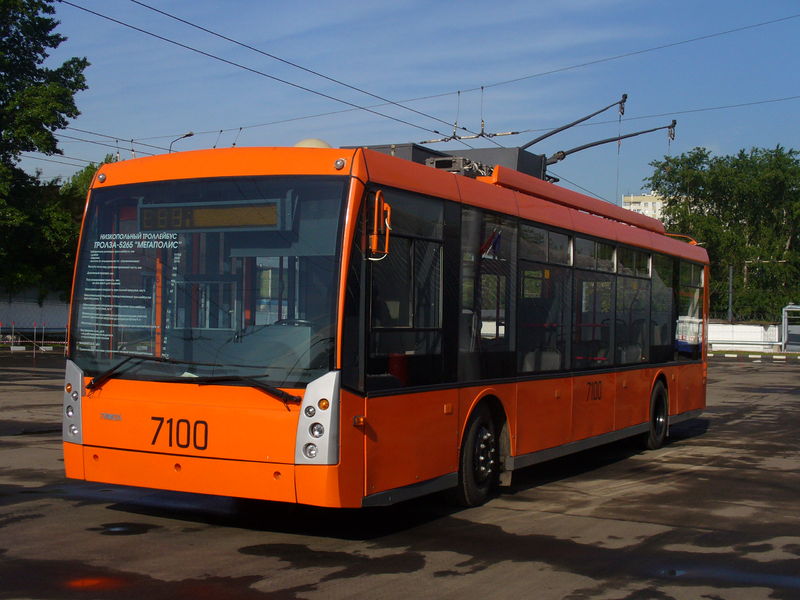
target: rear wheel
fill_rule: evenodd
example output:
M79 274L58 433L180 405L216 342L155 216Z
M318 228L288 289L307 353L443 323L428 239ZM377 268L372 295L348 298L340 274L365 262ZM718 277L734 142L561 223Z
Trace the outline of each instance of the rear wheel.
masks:
M655 385L651 394L650 409L650 423L649 430L644 439L646 448L651 450L659 448L663 446L666 440L668 429L668 392L663 382L658 381Z
M481 404L473 412L469 420L461 449L459 465L459 480L457 494L459 503L465 506L476 506L485 502L489 497L497 485L499 470L499 458L498 441L496 427L489 409L485 404Z

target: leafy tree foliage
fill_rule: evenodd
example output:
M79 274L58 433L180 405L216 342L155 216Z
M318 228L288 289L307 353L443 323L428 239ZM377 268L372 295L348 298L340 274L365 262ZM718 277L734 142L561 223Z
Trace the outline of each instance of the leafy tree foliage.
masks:
M0 0L0 287L11 293L34 285L43 293L52 290L65 291L62 257L70 244L69 254L74 251L77 228L76 215L69 196L60 194L56 182L41 182L38 176L30 176L17 167L21 152L34 151L49 154L60 154L54 132L79 114L74 99L75 93L86 88L83 72L89 63L83 58L72 58L55 68L44 66L50 50L57 48L66 38L54 32L58 22L52 18L54 11L52 0Z
M77 216L81 218L83 206L93 179L100 166L104 164L113 162L117 159L112 155L108 153L103 160L99 164L95 163L91 163L71 176L68 181L63 184L60 189L61 194L66 197L68 203L72 206L77 202L78 208Z
M798 151L779 147L772 149L756 148L733 155L715 157L706 149L696 148L679 156L652 162L653 175L645 180L654 192L666 200L664 221L669 231L686 234L696 239L708 250L712 266L711 313L723 314L727 311L729 266L734 268L734 314L747 318L757 315L772 319L779 318L781 308L790 303L800 303L800 163Z
M10 241L4 248L6 259L0 263L0 288L12 295L26 289L37 289L42 300L50 292L56 293L63 299L67 299L71 284L75 254L84 207L91 182L101 164L113 161L113 157L108 154L100 164L92 163L76 173L63 186L57 181L43 182L36 176L27 175L17 169L7 207L19 217L12 222L0 221L0 237Z
M50 51L67 39L53 31L59 23L49 16L55 13L51 0L0 0L0 161L5 166L11 166L22 151L36 151L48 154L59 153L53 131L66 126L69 119L79 115L73 95L86 87L83 71L88 65L86 58L71 58L55 69L42 66Z

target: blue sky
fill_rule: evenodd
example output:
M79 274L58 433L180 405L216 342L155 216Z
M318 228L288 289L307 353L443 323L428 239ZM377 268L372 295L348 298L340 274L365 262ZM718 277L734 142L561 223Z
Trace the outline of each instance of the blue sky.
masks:
M92 63L86 72L89 89L76 96L81 115L76 119L59 135L65 158L51 157L76 166L99 160L118 146L121 158L163 151L173 139L190 130L197 134L174 143L176 151L220 146L288 146L303 138L320 137L335 146L420 141L440 137L429 130L452 133L452 121L477 131L483 115L487 132L524 131L521 135L495 138L503 146L518 146L550 129L606 106L627 92L629 97L622 123L613 110L530 148L547 155L595 140L677 122L677 137L670 145L664 131L580 152L551 167L567 188L574 184L610 201L640 190L654 160L702 146L719 155L753 147L800 147L800 98L741 107L680 114L664 114L800 96L800 4L796 0L716 1L563 0L559 2L396 1L278 2L149 0L148 4L271 54L394 101L430 97L406 104L427 117L390 105L372 109L409 124L375 115L182 48L57 2L58 31L69 38L51 56L53 64L71 56L85 56ZM380 101L180 23L127 0L69 0L75 4L258 71L360 106L373 106ZM40 169L44 177L70 176L78 167L47 162L28 154L22 166L30 171ZM779 19L783 21L567 70L563 68ZM452 150L464 146L453 141L431 147ZM482 140L469 142L473 146L491 145Z

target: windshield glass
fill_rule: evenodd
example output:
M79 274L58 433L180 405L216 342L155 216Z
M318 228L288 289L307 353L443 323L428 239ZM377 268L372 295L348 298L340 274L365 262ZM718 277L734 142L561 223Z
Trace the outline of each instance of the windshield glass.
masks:
M332 368L340 222L346 190L347 178L314 176L273 176L183 180L115 186L92 191L85 224L77 273L71 325L70 356L89 376L105 372L131 354L168 359L163 361L132 361L114 377L145 379L225 375L260 376L272 386L304 385Z

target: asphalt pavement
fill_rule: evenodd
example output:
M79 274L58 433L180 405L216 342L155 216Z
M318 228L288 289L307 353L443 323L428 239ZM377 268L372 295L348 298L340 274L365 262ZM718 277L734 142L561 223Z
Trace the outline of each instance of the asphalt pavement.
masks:
M669 443L660 450L644 452L633 441L623 441L514 473L513 485L481 507L457 510L442 494L391 507L365 510L332 510L70 481L62 476L60 419L63 357L0 356L0 598L46 599L102 598L143 599L401 598L668 599L800 599L800 484L798 438L800 427L800 363L788 361L713 360L709 367L708 407L701 417L672 427Z

